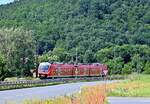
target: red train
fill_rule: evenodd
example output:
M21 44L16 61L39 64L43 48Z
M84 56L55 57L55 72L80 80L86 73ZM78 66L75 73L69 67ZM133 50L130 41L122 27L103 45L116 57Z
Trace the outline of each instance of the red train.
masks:
M98 63L88 64L79 64L77 65L71 64L55 63L44 62L40 63L40 64L38 68L38 73L39 77L52 77L50 78L57 77L69 77L84 76L103 76L107 74L108 70L107 66L103 64Z

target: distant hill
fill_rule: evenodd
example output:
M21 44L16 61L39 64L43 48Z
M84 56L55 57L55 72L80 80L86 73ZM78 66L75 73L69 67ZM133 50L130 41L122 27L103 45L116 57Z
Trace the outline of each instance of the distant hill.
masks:
M35 32L34 38L38 41L38 53L41 54L44 52L60 50L61 54L66 52L74 58L77 50L79 56L80 62L83 62L83 58L90 57L90 61L89 59L88 62L93 62L97 61L95 57L95 53L101 49L109 47L116 45L130 44L135 45L135 44L146 45L150 46L150 0L20 0L10 4L0 6L0 27L22 27L31 30ZM64 56L67 60L71 60L66 58L68 56Z

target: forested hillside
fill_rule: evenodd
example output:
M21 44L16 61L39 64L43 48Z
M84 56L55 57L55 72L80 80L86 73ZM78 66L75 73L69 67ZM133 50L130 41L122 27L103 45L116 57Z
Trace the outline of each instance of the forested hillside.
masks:
M125 44L132 45L136 50L136 46L134 47L137 43L139 47L143 47L142 45L146 45L144 47L149 48L150 44L150 0L20 0L7 5L0 5L0 27L7 28L22 28L25 30L29 31L31 30L33 34L32 37L37 48L37 52L40 57L41 60L45 60L47 59L66 62L75 62L76 52L78 57L78 62L90 63L95 62L105 62L104 60L98 57L99 51L103 49L107 49L118 46L121 46ZM149 64L150 58L150 51L148 54L147 59L143 61L144 65L142 69L148 61ZM138 52L144 50L140 50L135 53L139 58L144 56ZM114 57L108 58L108 59L113 61ZM128 60L125 64L130 61L132 60ZM131 55L130 57L135 57ZM116 57L121 57L120 55Z

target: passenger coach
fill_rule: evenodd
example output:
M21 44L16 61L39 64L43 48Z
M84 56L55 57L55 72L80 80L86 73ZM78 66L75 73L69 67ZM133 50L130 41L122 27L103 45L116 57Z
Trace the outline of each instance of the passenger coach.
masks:
M103 64L98 63L88 64L76 64L78 65L71 64L55 63L44 62L40 63L40 64L38 68L38 73L39 77L46 77L44 78L51 77L70 77L81 76L79 77L84 76L103 76L107 74L108 70L107 66Z

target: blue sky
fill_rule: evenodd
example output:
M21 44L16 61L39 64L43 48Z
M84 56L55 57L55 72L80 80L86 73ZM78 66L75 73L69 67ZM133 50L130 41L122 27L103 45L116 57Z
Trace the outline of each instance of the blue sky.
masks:
M15 0L0 0L0 4L6 4L11 2Z

